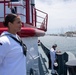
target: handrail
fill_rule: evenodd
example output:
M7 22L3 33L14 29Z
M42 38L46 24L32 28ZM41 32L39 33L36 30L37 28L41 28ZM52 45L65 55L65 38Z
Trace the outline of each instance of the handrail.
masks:
M47 31L47 26L48 14L38 9L34 8L34 9L36 13L32 14L35 15L36 15L36 27L41 30ZM33 21L34 21L34 20L33 19Z
M32 56L32 54L27 50L28 55L30 55L31 58L31 57L34 63L32 65L33 67L29 68L32 69L32 73L30 74L30 70L27 71L27 74L30 74L31 75L32 74L32 75L37 75L35 74L37 72L38 73L38 69L35 68L35 66L37 66L37 65L35 65L35 62L34 61L37 59L39 59L40 57L39 55L34 57ZM38 75L38 74L37 74Z
M41 54L40 55L40 59L42 60L42 64L44 67L46 71L45 72L45 73L49 73L48 68L47 68L45 63Z
M0 3L3 3L4 1L5 0L0 0ZM9 2L11 0L6 0L6 2Z
M21 6L25 8L25 6L21 4L12 4L12 6ZM8 6L8 4L5 5Z
M49 72L43 59L42 55L40 53L39 64L39 69L40 75L47 75L48 72L49 74Z
M29 54L33 59L34 60L40 57L41 56L37 56L33 57L31 53L27 50L27 51Z
M17 14L19 14L22 17L24 16L24 20L23 21L25 20L24 25L27 19L29 19L28 17L30 17L30 19L32 19L32 23L28 22L28 24L30 24L31 26L34 26L36 28L44 31L47 31L47 21L48 21L48 14L38 9L36 9L35 7L33 7L33 13L32 13L32 16L31 15L28 16L26 14L27 11L26 11L26 5L25 4L22 4L20 3L20 4L19 3L16 3L16 4L13 3L10 0L7 3L6 0L4 0L3 4L4 4L4 19L7 14L10 14L8 12L6 13L6 11L7 9L6 9L6 6L9 6L10 9L12 9L12 6L17 6L17 7L19 6L25 9L24 9L26 12L25 13L17 12ZM39 14L39 13L41 13ZM1 17L0 17L1 18ZM32 17L32 18L31 18Z
M4 15L5 18L5 14L6 15L10 13L6 13L6 6L10 5L9 9L10 8L11 10L13 5L14 7L17 6L18 8L18 6L22 7L26 9L26 7L24 5L16 3L17 4L13 4L11 1L9 5L9 1L8 3L4 2L4 9L5 7L4 12L5 10ZM18 15L23 16L26 18L26 14L21 13L17 13ZM5 1L7 0L3 0ZM23 23L25 23L24 21Z

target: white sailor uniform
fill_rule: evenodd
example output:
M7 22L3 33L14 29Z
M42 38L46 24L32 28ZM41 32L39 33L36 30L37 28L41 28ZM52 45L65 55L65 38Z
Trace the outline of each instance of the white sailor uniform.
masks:
M26 75L26 57L24 56L22 48L19 43L12 39L11 37L7 36L5 34L9 34L17 38L16 35L13 35L7 32L4 32L1 34L2 36L1 38L0 36L0 75ZM2 35L4 35L6 36L4 36Z
M55 73L54 67L54 63L56 59L56 52L52 47L50 51L51 61L51 70L52 68L51 73Z

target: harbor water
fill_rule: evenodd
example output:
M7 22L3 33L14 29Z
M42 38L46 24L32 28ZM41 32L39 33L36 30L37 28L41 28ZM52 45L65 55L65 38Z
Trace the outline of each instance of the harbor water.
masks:
M43 37L40 37L38 38L49 50L53 44L57 44L57 50L59 50L63 52L68 51L72 52L76 57L76 37L70 37L56 36L51 36L47 35Z

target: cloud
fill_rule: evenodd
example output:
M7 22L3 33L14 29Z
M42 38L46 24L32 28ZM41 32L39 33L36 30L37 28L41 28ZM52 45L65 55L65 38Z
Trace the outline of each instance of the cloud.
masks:
M72 27L76 28L75 26L76 24L76 1L74 0L49 0L51 1L47 0L36 0L36 7L41 10L47 13L48 13L48 32L58 32L63 29L64 32L68 31L66 30L70 30L72 29L68 27L70 27L74 26Z

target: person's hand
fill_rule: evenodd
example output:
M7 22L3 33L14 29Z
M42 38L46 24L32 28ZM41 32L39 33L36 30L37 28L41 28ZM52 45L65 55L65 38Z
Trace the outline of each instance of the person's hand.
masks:
M61 51L59 50L57 50L56 53L61 53Z

